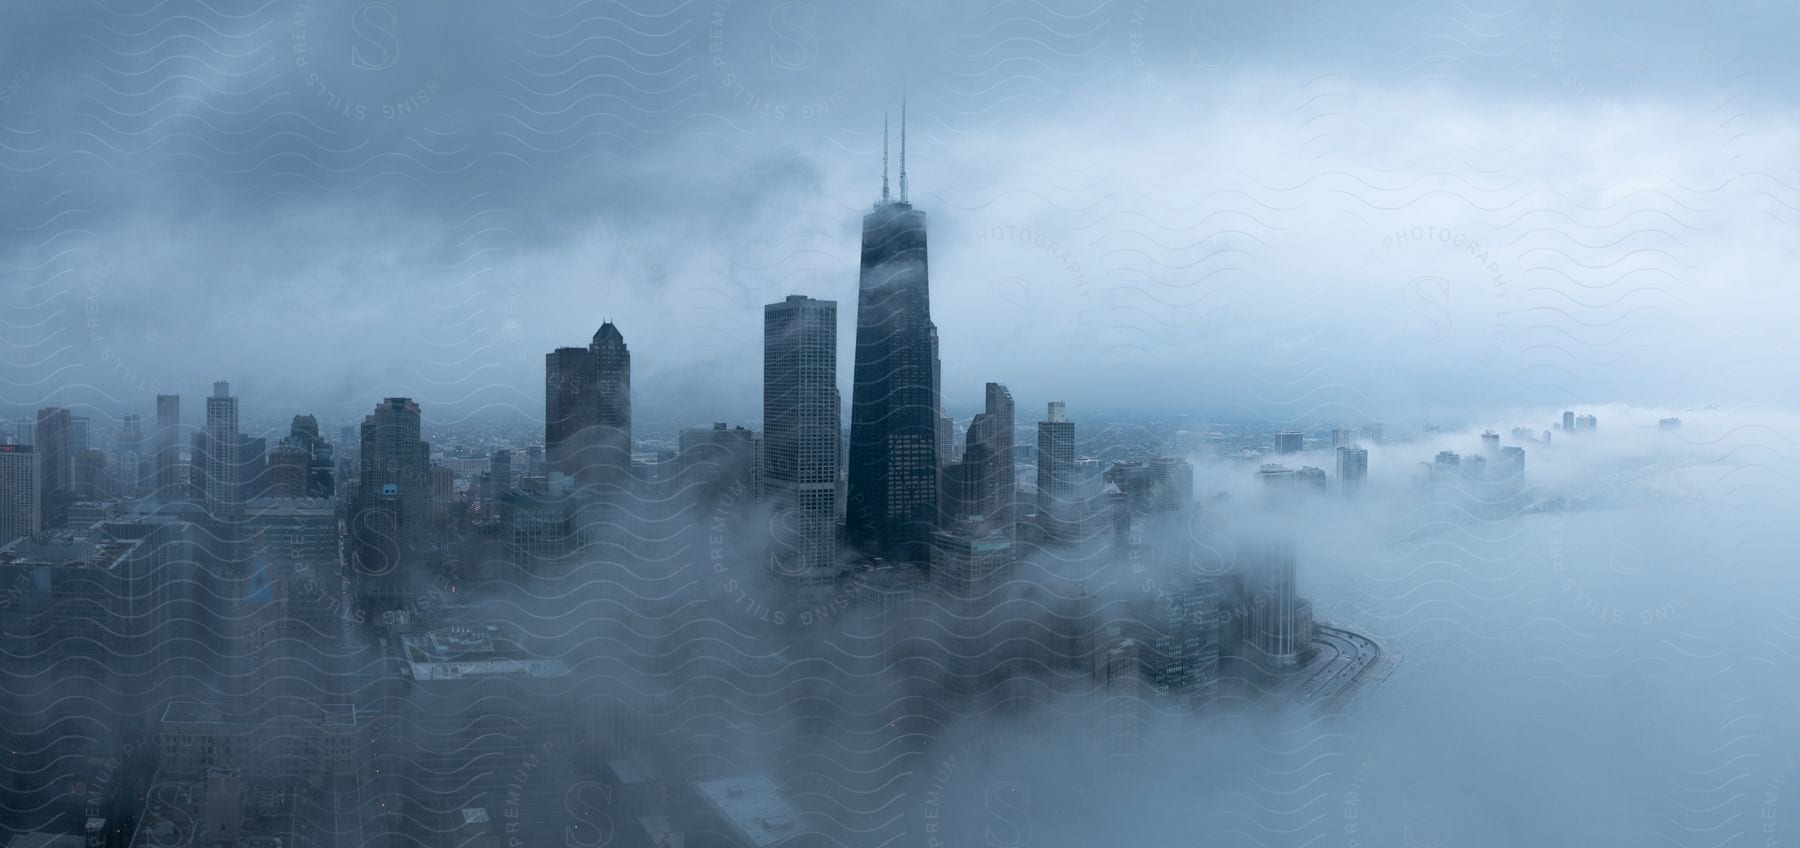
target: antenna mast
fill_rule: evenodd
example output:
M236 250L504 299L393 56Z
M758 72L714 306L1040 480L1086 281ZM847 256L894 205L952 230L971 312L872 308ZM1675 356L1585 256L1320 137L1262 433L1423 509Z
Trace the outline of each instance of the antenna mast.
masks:
M900 202L904 203L908 202L908 184L906 166L906 102L903 95L902 102L902 121L900 143L899 176L900 190Z
M890 201L888 174L888 117L884 112L883 145L883 164L881 205L887 205Z

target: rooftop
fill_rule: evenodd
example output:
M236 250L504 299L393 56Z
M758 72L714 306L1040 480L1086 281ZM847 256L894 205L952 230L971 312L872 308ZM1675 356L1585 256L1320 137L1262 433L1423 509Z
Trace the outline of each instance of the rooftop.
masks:
M110 570L138 544L136 540L119 541L98 533L76 533L69 530L51 536L22 538L0 548L0 565L39 566L93 567Z
M702 800L747 844L761 848L780 844L802 833L793 810L781 796L773 780L765 776L742 776L695 783L695 787Z
M458 624L433 630L402 633L397 639L407 671L417 681L436 681L491 677L556 677L567 673L568 667L561 660L536 658L527 653L512 630L493 624L478 625Z
M6 848L84 848L86 842L83 836L32 831L14 835L6 844Z

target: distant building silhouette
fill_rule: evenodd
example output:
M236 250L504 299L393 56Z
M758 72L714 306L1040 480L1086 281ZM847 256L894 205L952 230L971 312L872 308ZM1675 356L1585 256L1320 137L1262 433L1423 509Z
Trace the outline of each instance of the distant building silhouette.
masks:
M740 507L753 501L757 496L754 476L756 433L741 426L731 427L719 421L709 428L690 428L679 433L676 466L677 490L691 496L698 507L707 512Z
M154 437L155 493L164 499L178 497L185 489L186 483L180 455L181 447L180 399L178 395L158 394L156 400L156 428Z
M1304 436L1302 432L1292 429L1284 429L1274 434L1275 452L1280 455L1298 454L1303 448Z

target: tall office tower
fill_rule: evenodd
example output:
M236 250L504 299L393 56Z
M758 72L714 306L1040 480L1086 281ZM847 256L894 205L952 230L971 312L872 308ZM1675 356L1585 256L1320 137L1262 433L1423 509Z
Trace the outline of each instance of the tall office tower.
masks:
M1367 449L1357 446L1339 446L1336 451L1336 471L1342 492L1346 494L1353 494L1361 490L1366 485L1368 454Z
M75 458L75 469L73 489L75 499L81 501L95 501L107 498L107 469L105 452L95 449L87 449L78 453Z
M1297 552L1294 540L1287 535L1249 547L1251 561L1245 584L1250 596L1246 627L1246 637L1253 657L1263 664L1278 668L1292 667L1311 642L1314 621L1311 604L1300 597L1297 590Z
M1576 416L1575 423L1575 429L1579 431L1594 432L1597 428L1597 420L1595 416L1590 415Z
M842 455L841 399L837 384L837 302L790 294L783 302L765 305L764 318L763 474L770 498L779 516L774 526L787 538L778 540L772 564L777 572L794 578L829 578L835 561L837 483Z
M71 416L70 421L70 442L72 455L78 456L91 448L91 436L90 419L84 416Z
M1078 480L1075 459L1075 425L1066 417L1066 404L1060 400L1048 403L1046 419L1038 423L1037 466L1037 508L1039 527L1046 541L1065 541L1074 533L1073 502Z
M1490 429L1482 433L1480 437L1482 447L1484 452L1490 455L1498 453L1500 446L1500 437L1498 433Z
M1354 433L1350 430L1346 428L1333 428L1331 432L1333 448L1354 444Z
M127 414L121 418L115 440L114 475L116 482L115 490L122 497L130 498L140 496L144 490L143 470L145 462L145 446L141 415Z
M0 445L0 547L19 538L37 533L43 528L42 518L39 456L32 445L18 444Z
M35 416L24 416L17 419L15 423L15 432L13 444L24 446L30 446L34 444Z
M630 354L622 336L612 322L606 322L595 334L588 348L562 347L546 355L546 449L548 470L564 473L583 486L599 484L622 488L628 482L631 464Z
M1016 478L1013 459L1015 423L1015 404L1009 390L1002 384L990 382L986 384L985 410L972 420L967 435L967 445L962 462L974 490L970 509L988 525L1011 539L1015 534L1015 506Z
M352 569L360 596L367 600L371 609L392 610L404 604L408 580L419 574L419 566L430 549L433 494L429 444L421 439L421 408L410 399L397 397L384 399L361 424L358 483L351 509Z
M239 415L237 399L230 395L228 382L214 382L213 394L206 399L206 420L203 432L205 453L198 461L204 467L203 502L208 514L216 521L231 521L241 513L242 499L239 460L241 445L239 433Z
M862 554L915 563L927 561L939 503L939 411L935 387L939 375L933 355L935 328L930 315L926 216L908 202L903 154L900 198L892 201L884 190L882 198L863 220L845 527L847 543Z
M1362 440L1374 445L1380 445L1384 443L1384 425L1378 422L1366 424L1361 428Z
M1275 448L1277 454L1285 455L1299 453L1303 448L1303 433L1293 429L1284 429L1274 434Z
M937 328L932 324L929 328L929 343L932 368L932 384L933 404L936 411L936 443L938 451L938 462L940 470L952 461L954 449L954 421L943 413L942 386L942 369Z
M74 474L75 460L72 443L72 415L66 408L48 407L39 410L34 428L33 445L38 456L39 467L40 513L40 528L51 531L66 522L68 507L74 496Z
M596 459L604 471L606 484L624 488L629 478L632 459L631 360L628 348L617 328L607 321L596 333L590 345L597 373L596 383L598 410L597 423L599 430L596 443L599 449Z

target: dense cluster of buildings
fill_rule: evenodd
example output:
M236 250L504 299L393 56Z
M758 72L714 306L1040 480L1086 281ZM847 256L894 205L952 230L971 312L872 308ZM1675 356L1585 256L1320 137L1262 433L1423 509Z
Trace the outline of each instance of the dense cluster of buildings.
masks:
M77 835L91 845L479 845L761 846L809 844L834 822L857 830L855 812L803 810L796 774L744 762L831 763L847 792L886 792L915 743L1012 677L1047 676L1060 691L1085 685L1130 706L1154 701L1190 708L1216 699L1229 664L1273 675L1304 662L1313 640L1312 606L1297 592L1298 545L1291 534L1258 536L1230 561L1196 564L1194 467L1157 451L1103 459L1085 455L1064 402L1048 401L1041 421L1020 423L1013 392L993 381L961 436L944 408L938 330L930 315L926 217L908 201L903 154L898 197L887 190L864 219L848 419L838 383L837 303L796 294L764 306L762 429L712 423L647 452L632 430L632 356L620 327L605 321L588 344L546 354L543 444L447 454L429 441L418 402L391 396L330 443L312 415L294 415L285 436L248 435L229 384L215 383L198 429L184 429L181 396L157 395L153 427L134 414L118 421L110 454L68 408L43 408L0 448L0 621L10 647L3 688L22 718L8 724L7 809L35 810L34 820L0 823L25 838ZM820 620L875 635L876 655L808 656L797 647L723 663L685 655L675 670L646 671L657 643L732 645L742 616L777 624ZM717 712L731 702L753 717L797 713L796 726L875 735L883 744L831 750L828 732L769 741ZM1322 468L1261 467L1272 511L1328 484ZM1354 495L1367 481L1368 453L1348 431L1332 433L1340 491ZM806 696L825 671L859 665L916 672L850 675L875 689ZM1101 592L1045 570L1048 561L1128 588ZM701 574L741 597L696 599L687 562ZM1274 454L1301 455L1304 433L1275 433Z

